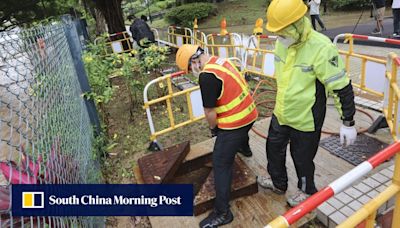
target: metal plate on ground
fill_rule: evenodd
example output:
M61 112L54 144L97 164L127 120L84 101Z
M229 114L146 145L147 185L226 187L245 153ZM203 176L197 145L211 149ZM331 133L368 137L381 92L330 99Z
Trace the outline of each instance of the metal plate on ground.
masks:
M331 153L341 158L354 165L358 165L372 156L387 146L387 144L380 141L372 137L368 136L364 134L358 134L355 144L347 147L341 147L340 140L339 136L332 136L321 140L319 145Z
M168 148L163 150L159 152L155 152L147 155L139 159L138 162L139 167L142 173L142 178L146 184L155 184L166 183L170 181L173 177L175 173L190 150L190 142L188 141Z

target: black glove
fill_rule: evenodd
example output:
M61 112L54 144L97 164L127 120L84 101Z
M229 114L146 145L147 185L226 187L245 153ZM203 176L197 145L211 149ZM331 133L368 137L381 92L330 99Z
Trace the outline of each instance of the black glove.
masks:
M211 137L214 137L218 135L218 131L219 129L217 125L216 128L215 126L212 130L210 127Z

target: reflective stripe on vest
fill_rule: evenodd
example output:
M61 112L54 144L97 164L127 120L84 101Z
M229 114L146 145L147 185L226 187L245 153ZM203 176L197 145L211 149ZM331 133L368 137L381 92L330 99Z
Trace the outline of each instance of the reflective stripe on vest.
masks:
M216 70L217 70L226 74L227 74L236 81L237 84L241 87L242 91L242 93L230 102L227 104L217 107L216 110L217 113L221 113L226 112L232 109L241 103L249 94L249 92L247 88L235 74L224 67L214 64L208 64L204 67L204 71L211 70L211 71ZM214 74L217 72L211 72ZM219 78L221 77L216 76ZM225 79L220 78L223 80Z
M235 66L230 62L226 60L222 61L216 57L212 57L209 62L205 66L202 72L208 72L213 74L223 82L223 86L220 98L218 99L216 108L218 125L221 129L233 129L241 127L251 123L251 122L255 121L258 115L254 102L250 94L245 80ZM232 87L226 89L227 85ZM241 92L237 93L240 88Z
M250 106L240 112L233 115L231 115L227 117L222 118L218 118L218 123L227 123L234 122L241 119L246 116L250 114L256 107L253 102Z

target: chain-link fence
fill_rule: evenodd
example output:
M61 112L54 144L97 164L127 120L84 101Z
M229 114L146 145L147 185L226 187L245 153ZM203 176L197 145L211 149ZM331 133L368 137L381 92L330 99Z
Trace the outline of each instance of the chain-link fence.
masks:
M95 158L92 149L94 141L93 130L86 103L82 96L81 82L78 78L79 71L76 67L77 60L71 52L71 43L67 38L67 31L77 31L70 28L76 25L71 21L67 23L58 22L48 26L43 26L23 31L18 29L13 31L0 33L0 216L0 227L97 227L104 226L104 219L99 217L13 217L10 210L11 206L10 193L12 184L60 184L83 183L97 183L100 179L100 171L98 162Z

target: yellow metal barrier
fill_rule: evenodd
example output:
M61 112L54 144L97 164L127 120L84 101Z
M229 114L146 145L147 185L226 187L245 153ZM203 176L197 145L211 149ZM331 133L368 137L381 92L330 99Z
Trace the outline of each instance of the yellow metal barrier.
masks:
M159 46L161 45L159 32L158 31L156 28L151 28L152 33L153 32L155 40Z
M172 78L180 76L184 74L184 72L176 72L178 73L169 74L155 79L151 81L145 86L144 91L144 108L146 111L147 116L151 133L150 139L151 139L153 144L158 144L156 139L159 136L166 133L178 128L182 127L200 120L204 118L204 114L199 85L191 88L176 92L173 91ZM167 111L169 122L169 127L158 131L156 131L153 120L150 107L154 105L162 103L162 102L166 102L167 107ZM184 120L183 122L177 123L174 116L173 111L173 99L180 96L185 96L186 98L188 113L188 119ZM148 100L148 93L150 86L155 85L159 85L162 83L164 86L166 83L168 90L168 94L162 97L157 98L152 100Z
M207 40L205 33L200 31L201 30L194 29L193 32L193 44L199 45L200 47L204 49L208 55Z
M113 53L127 53L133 50L134 49L133 45L134 41L128 31L118 33L110 34L108 40L112 40L107 42L106 41L105 56L107 56ZM163 42L160 38L158 30L154 28L151 28L152 33L153 32L157 45L161 45ZM94 41L95 45L102 37L97 37Z
M187 28L173 26L169 26L168 29L168 41L172 47L178 48L184 44L192 44L193 42L193 33L191 29Z
M243 48L242 41L241 37L238 34L234 33L229 33L225 35L217 34L211 34L207 35L207 49L209 54L214 56L218 56L222 58L228 58L233 57L238 58L242 58L242 52Z
M108 42L106 42L105 54L106 56L110 55L114 53L126 53L130 52L133 49L131 37L125 30L124 32L115 33L109 35ZM96 44L98 40L102 38L103 37L99 37L94 40L95 44Z
M385 79L386 90L384 98L384 104L383 111L392 136L394 140L398 141L400 138L400 131L399 127L400 115L399 109L400 109L399 103L400 95L400 90L397 82L399 75L399 71L400 61L398 57L394 53L390 53L388 59L387 64L386 81Z
M388 39L382 38L365 36L361 35L349 34L341 34L336 36L333 43L337 44L338 39L344 38L344 43L349 43L349 48L347 51L339 50L339 53L344 56L346 71L350 74L352 74L351 61L361 61L361 72L357 75L359 82L355 82L353 79L353 86L357 88L362 92L370 94L376 97L380 100L383 99L384 85L383 83L385 79L386 60L383 58L361 54L354 53L354 40L358 39L367 40L372 40L376 42L380 42L385 43Z
M274 44L276 40L276 36L259 35L257 36L252 36L248 39L247 46L245 46L245 51L243 57L244 58L243 63L242 70L244 74L249 73L253 74L267 77L274 78Z

